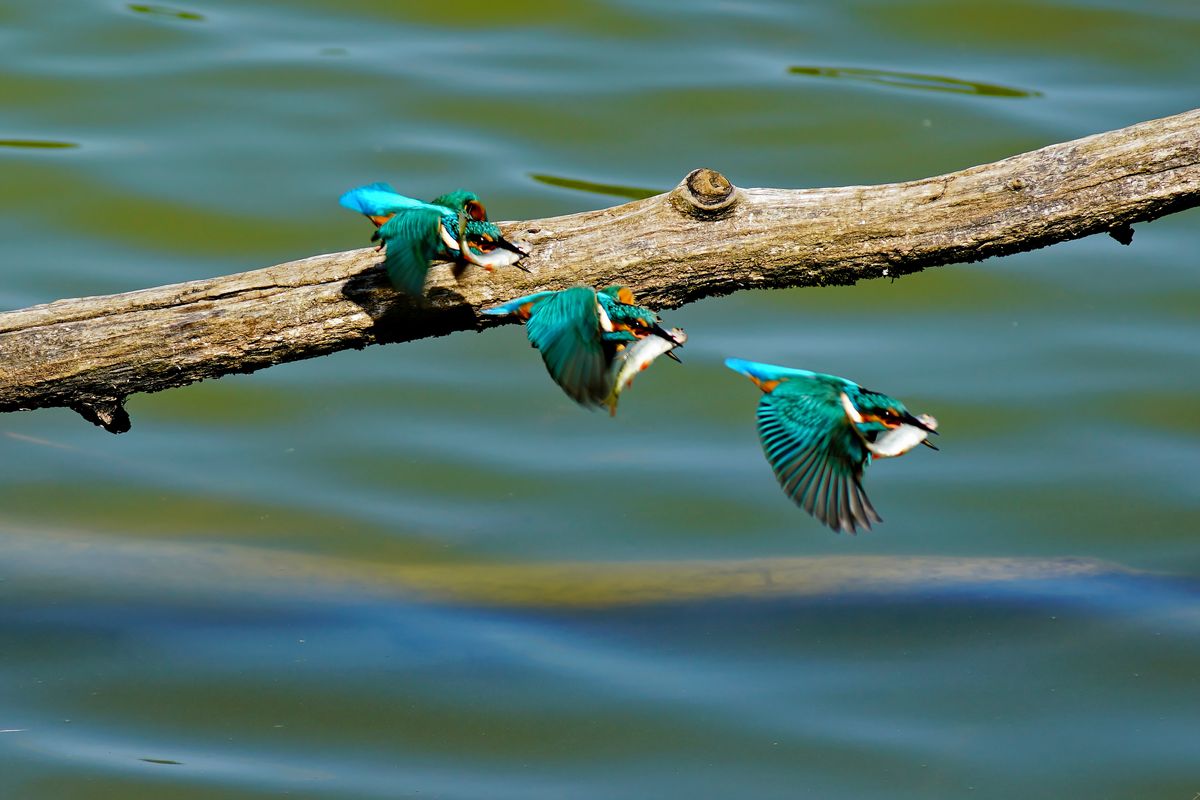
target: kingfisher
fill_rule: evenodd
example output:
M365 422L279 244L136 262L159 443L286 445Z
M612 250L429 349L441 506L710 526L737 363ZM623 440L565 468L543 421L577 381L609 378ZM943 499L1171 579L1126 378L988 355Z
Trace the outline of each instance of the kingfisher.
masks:
M867 530L882 520L863 491L861 476L873 458L899 457L920 444L937 449L926 437L937 432L937 420L930 415L912 415L900 401L881 393L868 390L842 377L731 358L725 361L727 367L748 377L764 392L757 409L757 427L764 453L787 497L835 531L854 534L859 527Z
M427 273L433 258L449 259L455 263L454 274L458 278L468 263L480 266L490 272L497 266L513 266L528 271L517 262L528 253L504 238L496 225L487 219L486 209L475 193L462 189L440 196L429 203L398 194L388 183L374 183L345 192L338 201L342 206L366 215L377 228L371 241L380 241L379 248L386 248L384 266L394 286L410 295L421 296Z
M665 330L657 313L636 304L631 291L622 286L612 286L598 291L589 286L579 286L560 291L545 291L522 297L480 312L497 316L516 315L526 323L526 332L531 345L538 349L553 380L576 402L586 407L607 406L614 416L619 397L636 375L660 355L667 353L686 342L686 334L680 329Z

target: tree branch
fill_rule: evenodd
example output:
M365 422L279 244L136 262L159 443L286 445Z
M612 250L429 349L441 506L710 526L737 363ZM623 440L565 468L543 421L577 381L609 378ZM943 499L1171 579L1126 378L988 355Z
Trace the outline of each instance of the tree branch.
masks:
M650 306L670 307L743 289L854 283L859 279L901 275L952 262L974 261L1106 232L1125 245L1132 239L1132 225L1200 204L1200 109L943 175L905 183L820 189L739 189L713 170L696 170L669 193L602 210L501 226L508 238L525 242L533 253L524 263L533 274L507 270L490 275L474 268L457 283L446 266L434 266L424 301L392 291L373 248L313 257L241 274L101 297L63 300L0 315L0 411L66 406L113 433L129 430L123 399L135 392L152 392L371 344L404 341L504 323L478 314L479 309L527 293L577 285L627 284Z

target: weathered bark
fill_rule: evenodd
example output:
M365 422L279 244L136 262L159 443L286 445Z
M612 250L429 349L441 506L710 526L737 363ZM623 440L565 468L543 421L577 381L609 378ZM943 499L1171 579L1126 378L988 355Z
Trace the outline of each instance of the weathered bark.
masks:
M114 433L130 427L122 402L128 396L377 343L405 341L502 323L478 314L480 308L527 293L576 285L627 284L651 306L669 307L742 289L854 283L865 278L902 275L940 264L979 260L1103 232L1128 245L1133 224L1200 204L1200 109L948 174L904 183L824 189L738 189L713 170L696 170L669 193L598 211L502 225L506 235L530 246L529 275L512 269L490 274L474 269L457 283L446 266L433 267L425 301L392 291L373 248L323 255L241 274L109 296L64 300L0 315L0 412L65 405Z

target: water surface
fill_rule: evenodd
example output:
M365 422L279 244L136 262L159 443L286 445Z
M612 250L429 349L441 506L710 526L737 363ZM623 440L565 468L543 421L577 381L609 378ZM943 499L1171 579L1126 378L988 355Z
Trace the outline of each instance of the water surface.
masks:
M851 287L748 293L694 304L667 316L690 333L684 365L662 364L638 379L615 420L578 410L553 386L518 328L355 351L130 400L134 430L113 438L61 409L3 416L0 426L0 789L17 798L610 798L614 797L1183 798L1200 793L1200 419L1200 284L1195 211L1139 226L1131 248L1103 236L1018 256ZM150 4L68 0L0 7L0 308L219 275L366 244L367 230L335 198L355 184L387 179L418 197L470 185L501 219L533 218L602 207L672 187L693 167L716 167L740 186L829 186L921 178L1198 106L1200 7L1172 0L784 3L581 3L189 2ZM778 490L752 432L757 389L720 366L731 355L845 374L939 417L942 449L872 466L866 487L887 522L868 535L837 537L794 508Z

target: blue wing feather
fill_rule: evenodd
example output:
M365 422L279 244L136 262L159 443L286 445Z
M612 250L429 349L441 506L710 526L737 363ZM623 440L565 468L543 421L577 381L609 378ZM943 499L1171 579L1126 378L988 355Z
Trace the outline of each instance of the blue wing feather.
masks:
M872 523L882 521L862 489L861 478L870 456L841 407L838 387L823 381L786 381L762 397L757 411L758 429L765 455L786 495L812 515L833 529L853 533L859 528L870 529ZM760 365L731 358L740 365L730 367L741 371L742 364L754 369ZM777 380L760 371L746 373L764 380Z
M602 339L595 291L588 287L575 287L554 294L538 303L526 325L527 335L532 345L538 349L552 378L573 399L584 405L601 405L608 394L608 360Z
M379 229L379 235L386 246L384 265L393 286L410 295L422 296L426 277L430 264L439 251L441 243L440 232L443 210L437 207L426 208L413 208L398 212Z

